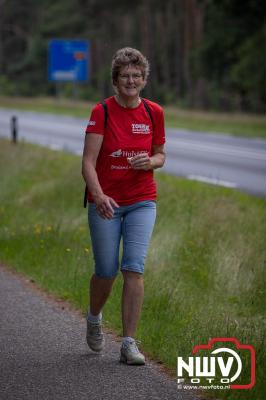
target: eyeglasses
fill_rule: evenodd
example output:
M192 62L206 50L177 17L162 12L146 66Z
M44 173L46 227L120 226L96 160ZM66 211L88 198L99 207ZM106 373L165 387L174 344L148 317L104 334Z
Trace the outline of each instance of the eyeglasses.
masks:
M124 81L127 81L132 78L134 81L138 81L139 80L143 77L142 74L138 73L134 73L136 74L130 74L132 75L126 74L119 74L120 79Z

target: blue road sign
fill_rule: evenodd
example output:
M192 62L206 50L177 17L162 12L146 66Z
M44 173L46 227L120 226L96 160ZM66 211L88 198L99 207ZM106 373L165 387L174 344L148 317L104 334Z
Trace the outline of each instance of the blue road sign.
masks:
M52 81L69 81L84 82L88 80L89 76L89 42L85 40L78 40L74 39L72 40L54 39L49 42L48 53L48 78Z

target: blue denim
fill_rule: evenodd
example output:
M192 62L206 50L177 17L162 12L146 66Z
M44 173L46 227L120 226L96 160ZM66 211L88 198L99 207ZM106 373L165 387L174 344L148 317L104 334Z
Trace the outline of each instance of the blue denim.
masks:
M145 260L156 217L156 205L155 201L143 201L130 205L117 207L111 220L101 218L96 210L95 203L89 203L88 219L95 263L95 274L100 277L111 278L116 276L119 270L119 253L121 238L123 243L121 266L121 271L126 270L143 274Z

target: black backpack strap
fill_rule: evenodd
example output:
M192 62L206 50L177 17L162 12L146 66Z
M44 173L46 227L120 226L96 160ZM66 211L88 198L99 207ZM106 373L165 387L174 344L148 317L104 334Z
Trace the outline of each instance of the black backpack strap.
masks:
M84 196L83 205L85 209L87 207L88 197L88 190L87 185L86 185L84 193Z
M104 110L104 127L105 129L107 125L108 115L108 110L107 105L105 101L104 101L100 104L103 106Z
M104 112L104 128L106 129L108 117L108 110L107 105L105 101L101 102L101 104L103 106ZM88 189L87 184L85 188L83 204L84 208L88 207L87 206Z
M149 115L150 118L152 123L153 128L153 130L155 126L154 123L153 117L151 111L151 110L148 104L144 98L142 98L143 103L146 110Z

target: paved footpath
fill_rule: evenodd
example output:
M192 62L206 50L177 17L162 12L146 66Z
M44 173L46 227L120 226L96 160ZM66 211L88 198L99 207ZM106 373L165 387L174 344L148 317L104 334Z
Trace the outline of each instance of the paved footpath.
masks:
M111 334L106 333L106 347L102 354L94 353L88 349L85 339L86 328L84 318L78 313L66 307L35 289L24 279L0 267L0 400L69 400L98 399L111 400L196 400L196 395L177 389L175 380L167 376L156 364L149 362L144 366L127 366L118 362L120 343L116 342Z

